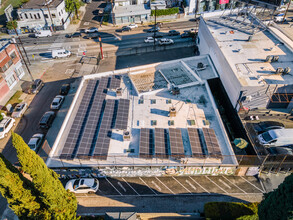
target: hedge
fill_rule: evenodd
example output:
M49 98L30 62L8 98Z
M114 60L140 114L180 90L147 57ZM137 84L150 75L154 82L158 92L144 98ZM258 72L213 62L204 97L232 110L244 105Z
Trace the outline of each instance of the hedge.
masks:
M258 203L252 203L248 204L232 202L208 202L210 203L206 203L204 207L204 211L206 219L218 219L225 220L244 219L250 219L248 218L254 219L258 219L257 212Z
M179 8L177 7L172 8L164 9L156 10L156 16L160 16L169 15L178 14L179 12ZM155 10L151 10L151 16L155 16Z

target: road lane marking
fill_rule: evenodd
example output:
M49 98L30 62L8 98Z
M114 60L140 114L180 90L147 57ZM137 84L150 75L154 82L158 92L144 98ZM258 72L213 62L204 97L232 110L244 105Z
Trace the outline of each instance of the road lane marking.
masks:
M261 192L264 193L266 192L262 190L247 180L241 176L240 177L251 185L253 186Z
M189 180L185 180L188 185L189 183L190 187L191 187L195 190L197 190L195 186L191 184L191 182Z
M161 181L156 177L155 177L160 183L168 189L171 193L175 195L175 193Z
M210 194L211 193L202 186L198 183L192 178L189 176L189 178L201 188L205 191Z
M162 190L153 180L152 183L159 191L163 191Z
M121 187L124 192L126 192L127 191L121 183L121 182L118 181L118 185Z
M122 178L124 182L125 180L125 182L136 194L140 196L140 195L128 182L123 178Z
M228 188L231 189L231 187L225 182L223 180L219 179L219 183L220 182Z
M192 194L193 193L189 190L175 178L172 176L173 179L178 183L187 191Z
M122 196L123 196L120 192L119 190L118 192L118 190L107 178L106 176L105 178L110 185Z
M153 189L149 187L147 183L140 177L138 178L150 189L153 193L157 195L157 194Z
M239 187L227 178L225 176L221 176L224 178L229 182L235 186L240 190L246 194L247 194L244 190Z
M227 194L230 194L226 191L216 183L208 177L206 176L205 176L209 181L210 179L210 183L211 182L214 184L223 191Z

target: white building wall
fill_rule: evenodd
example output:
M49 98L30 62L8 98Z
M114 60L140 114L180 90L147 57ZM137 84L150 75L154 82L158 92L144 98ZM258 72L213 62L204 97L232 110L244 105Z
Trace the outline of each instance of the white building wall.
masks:
M200 21L198 35L198 45L201 55L208 54L209 54L217 70L223 85L224 86L227 93L234 108L237 104L241 89L241 85L238 79L233 71L230 66L224 55L220 49L214 38L210 32L205 22L201 16Z

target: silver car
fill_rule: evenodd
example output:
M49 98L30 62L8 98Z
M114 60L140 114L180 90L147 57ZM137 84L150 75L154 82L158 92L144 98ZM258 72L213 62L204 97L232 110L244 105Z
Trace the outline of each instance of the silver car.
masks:
M64 96L60 95L57 95L53 100L50 107L52 110L56 110L60 109L61 106L64 100Z
M23 115L26 110L28 106L29 105L25 102L21 102L23 103L19 103L15 108L12 114L12 117L15 118L19 118Z
M29 139L28 146L29 146L31 150L36 151L40 148L43 142L44 138L44 134L34 134L30 140Z
M98 190L99 186L99 182L97 179L91 178L84 178L80 179L73 179L68 181L65 187L65 189L75 193L94 193Z

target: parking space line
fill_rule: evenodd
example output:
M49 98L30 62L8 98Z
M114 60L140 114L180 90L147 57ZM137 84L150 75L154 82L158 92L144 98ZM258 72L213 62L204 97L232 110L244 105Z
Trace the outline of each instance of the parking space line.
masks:
M150 189L153 193L157 195L157 194L153 189L149 187L147 183L140 177L138 178Z
M175 193L161 181L156 177L155 177L160 183L168 189L171 193L175 195Z
M262 190L247 180L241 176L240 177L251 185L253 186L261 192L264 193L266 192Z
M189 183L190 187L191 187L195 190L197 190L195 186L191 184L191 182L189 180L185 180L188 185Z
M175 178L172 176L173 179L178 183L186 190L191 194L193 193L190 191L183 185Z
M210 194L211 193L207 190L193 179L193 178L189 176L189 178L201 188L205 191Z
M210 183L211 182L214 184L223 191L227 194L230 194L226 191L216 183L206 176L205 176L209 181L210 179Z
M263 184L261 179L259 179L261 185L264 193L265 191L266 193L266 191Z
M162 191L162 189L153 181L152 180L152 184L155 185L156 188L160 191Z
M118 181L118 185L121 187L124 192L128 191L123 187L123 185L121 183L121 182Z
M122 176L123 181L133 190L136 194L140 196L140 194L127 182Z
M247 194L245 191L231 181L227 178L224 176L220 176L222 177L235 186L240 190L246 194Z
M119 190L118 192L118 190L107 178L106 176L105 178L110 185L122 196L123 196L120 192Z
M228 188L231 189L231 187L225 182L223 180L219 179L219 183L220 182Z

